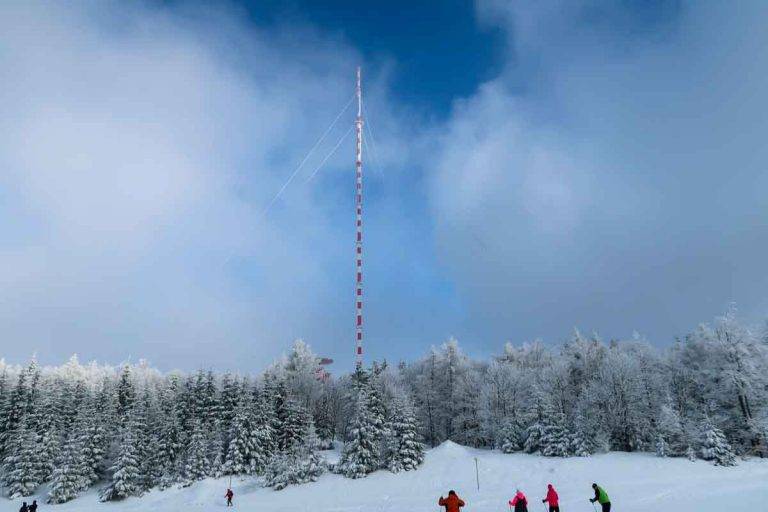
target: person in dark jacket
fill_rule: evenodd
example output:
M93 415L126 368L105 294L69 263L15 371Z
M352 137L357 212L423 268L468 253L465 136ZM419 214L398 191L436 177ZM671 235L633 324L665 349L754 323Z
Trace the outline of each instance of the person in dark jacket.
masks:
M37 500L33 500L32 504L28 507L28 511L31 512L37 512L38 505L36 501Z
M440 497L438 503L439 506L445 507L446 512L460 512L460 508L465 506L464 501L460 499L454 490L450 490L447 498Z
M513 499L509 501L509 505L514 508L514 512L528 512L527 505L527 499L523 492L518 489Z
M611 503L609 498L606 492L597 484L593 482L592 487L595 493L595 497L589 501L593 503L599 502L602 508L602 512L610 512L611 508Z
M19 511L20 512L28 512L29 509L26 502L23 502L23 503Z
M233 498L233 492L231 488L228 488L226 493L225 496L227 500L227 507L233 506L232 500Z

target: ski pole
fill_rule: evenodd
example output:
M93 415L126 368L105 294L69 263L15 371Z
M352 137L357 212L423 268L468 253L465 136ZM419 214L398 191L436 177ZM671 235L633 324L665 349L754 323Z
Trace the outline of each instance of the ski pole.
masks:
M595 501L592 501L593 509L596 512L597 512L596 506L594 502Z
M477 489L478 491L480 490L479 477L478 460L476 457L474 458L476 469L476 475Z

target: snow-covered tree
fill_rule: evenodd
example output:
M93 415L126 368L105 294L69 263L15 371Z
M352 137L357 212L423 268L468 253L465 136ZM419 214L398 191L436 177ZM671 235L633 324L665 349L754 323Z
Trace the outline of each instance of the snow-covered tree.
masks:
M386 428L387 436L385 465L392 472L408 471L417 469L424 459L424 447L419 439L417 420L410 402L404 398L398 398L394 402L389 421Z
M499 447L503 453L513 453L523 450L524 446L525 429L518 418L519 417L512 417L507 419L499 433Z
M54 472L48 499L48 503L63 503L76 498L81 491L87 487L87 476L83 453L82 436L76 431L72 431L68 437L63 447L61 457Z
M121 436L118 456L112 468L112 474L109 484L102 492L100 497L101 501L109 501L120 500L132 496L140 496L144 490L145 476L142 472L142 460L145 456L142 444L142 432L144 428L143 418L138 407L131 400L131 408L124 412L125 416L124 424L121 430Z
M237 406L232 424L228 435L229 443L222 470L223 474L229 475L246 474L251 473L251 460L256 449L252 441L254 427L250 407L244 402Z
M277 414L279 425L276 431L276 442L277 450L283 453L287 453L303 442L309 425L313 420L306 409L296 401L290 398L287 398L281 401Z
M566 421L564 413L551 409L545 418L545 425L542 436L539 440L539 445L540 453L545 456L566 457L570 455L571 445L571 436L566 425Z
M136 394L132 377L132 367L126 363L123 367L119 380L116 386L116 414L119 422L122 424L128 416L134 404L136 398Z
M155 473L159 478L159 484L160 488L166 488L178 480L178 471L184 447L180 413L180 386L179 379L173 376L168 381L161 392L160 403L160 417L158 418L156 436L157 440L156 451L153 456Z
M732 464L738 456L766 455L768 411L768 336L754 333L740 323L733 309L710 325L700 327L665 351L654 349L637 337L605 343L596 334L586 337L577 332L558 350L538 342L505 346L503 352L488 362L464 356L455 340L430 350L424 357L392 367L374 363L369 371L333 376L318 372L319 360L307 345L298 342L289 355L258 376L244 377L208 372L162 374L142 362L115 367L93 363L84 366L74 357L61 366L40 368L35 360L21 367L0 361L0 481L5 491L17 497L46 489L52 502L68 500L99 482L105 482L104 499L116 499L139 494L159 484L164 487L222 473L262 475L276 487L313 479L324 466L312 430L314 424L326 449L334 439L346 441L336 471L356 478L385 467L395 471L414 468L409 453L421 439L431 446L449 439L475 447L496 447L506 452L522 450L549 455L585 455L611 450L640 450L666 456L705 457L719 464Z
M686 440L683 427L678 412L671 405L663 404L659 409L659 416L656 422L656 452L659 457L677 457L684 456L687 448L689 444Z
M264 477L264 485L279 491L290 485L312 482L316 481L326 471L326 461L317 453L318 441L313 425L310 423L299 444L293 446L290 451L276 455L267 466Z
M35 431L24 424L20 424L10 437L6 449L6 455L3 465L3 484L7 489L7 493L10 498L29 496L34 493L43 482L40 479L41 472L37 460L38 446L37 435Z
M105 422L106 415L100 408L101 401L104 397L105 390L102 390L93 401L89 402L82 411L82 415L77 424L77 431L79 438L82 456L83 472L83 489L88 488L99 480L104 471L103 464L107 455L110 440Z
M210 469L210 462L208 458L207 444L208 440L204 429L203 422L199 420L194 422L192 434L190 439L182 469L182 477L186 485L191 484L208 476Z
M703 437L701 449L701 457L705 460L712 461L715 465L724 466L732 466L736 465L736 458L734 453L724 434L710 422L706 422L703 431Z
M274 414L264 396L260 395L256 399L252 414L252 428L250 432L250 445L252 448L249 459L249 473L259 475L263 473L270 459L276 451L276 433L274 429ZM311 424L311 418L307 417L306 421L308 425Z
M337 469L348 478L363 478L380 467L379 443L381 436L381 429L369 406L369 398L367 386L362 386L357 393L356 406L353 424L350 434L351 439L347 442L342 453Z

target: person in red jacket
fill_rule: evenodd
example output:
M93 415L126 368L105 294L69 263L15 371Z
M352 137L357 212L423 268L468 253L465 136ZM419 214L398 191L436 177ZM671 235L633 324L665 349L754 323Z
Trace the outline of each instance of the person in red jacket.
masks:
M552 484L548 484L548 489L546 497L541 501L544 503L549 503L549 512L559 512L559 497L557 493Z
M440 497L438 504L446 509L446 512L459 512L461 507L465 506L464 501L460 499L454 490L450 490L447 498Z
M228 488L226 493L225 496L227 500L227 507L233 506L232 500L233 498L233 492L231 488Z
M514 508L514 512L528 512L527 505L527 499L522 491L518 489L513 499L509 501L509 505Z

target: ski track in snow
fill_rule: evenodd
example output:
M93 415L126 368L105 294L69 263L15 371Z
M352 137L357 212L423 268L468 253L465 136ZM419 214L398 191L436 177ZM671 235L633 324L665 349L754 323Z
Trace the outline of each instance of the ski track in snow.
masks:
M614 512L675 512L768 511L768 460L751 459L731 468L716 467L705 461L690 462L686 459L662 459L649 454L612 453L583 458L559 459L520 454L507 455L499 452L473 449L447 442L427 452L425 463L418 471L394 474L381 470L364 479L352 480L326 473L318 482L275 491L260 487L253 478L232 479L236 505L230 511L307 512L441 512L436 500L453 488L468 503L463 512L509 512L507 503L518 485L528 495L530 512L543 512L547 510L541 502L548 483L553 483L560 494L562 512L594 512L588 499L592 497L591 482L598 481L611 496ZM140 511L167 512L190 510L226 510L224 494L229 479L206 479L188 488L149 492L141 498L130 498L122 502L99 503L97 490L92 490L74 501L60 505L44 504L46 488L35 497L42 503L40 511L73 512L136 512ZM0 500L0 512L17 512L22 500ZM480 492L476 489L474 457L479 460Z

